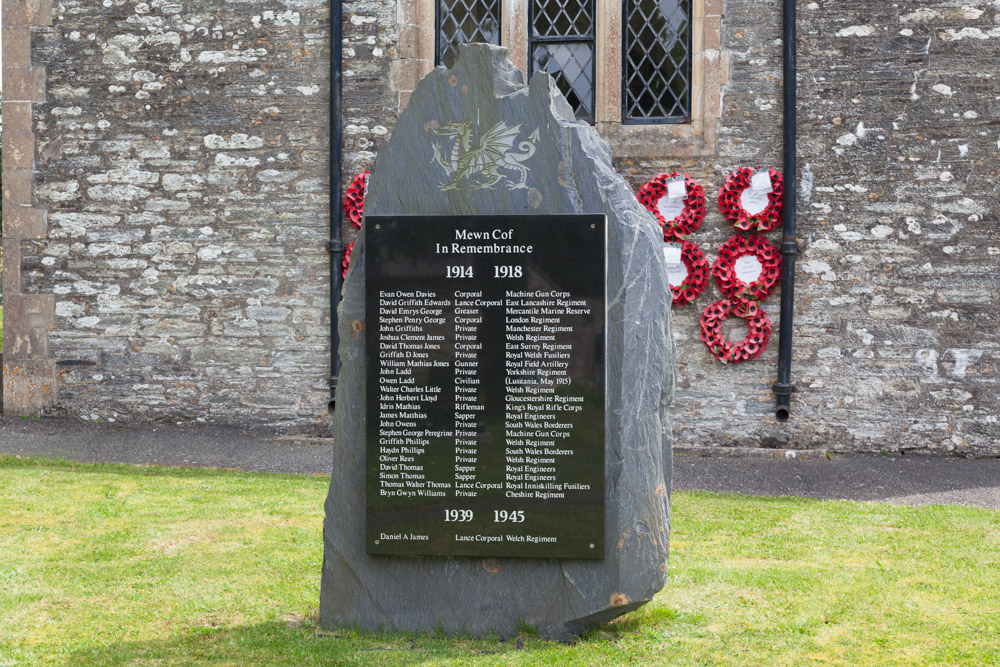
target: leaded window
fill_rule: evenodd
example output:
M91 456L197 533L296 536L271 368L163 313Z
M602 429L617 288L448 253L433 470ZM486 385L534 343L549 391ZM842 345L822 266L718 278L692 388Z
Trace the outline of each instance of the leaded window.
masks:
M537 70L545 71L553 77L557 85L576 113L578 119L593 121L595 105L595 24L593 0L530 0L529 29L529 75Z
M623 79L623 122L688 122L691 116L690 86L691 74L691 15L690 0L624 0Z
M454 65L458 45L475 42L483 42L496 45L500 44L501 14L501 0L438 0L437 7L437 41L436 46L437 64L442 64L449 68Z

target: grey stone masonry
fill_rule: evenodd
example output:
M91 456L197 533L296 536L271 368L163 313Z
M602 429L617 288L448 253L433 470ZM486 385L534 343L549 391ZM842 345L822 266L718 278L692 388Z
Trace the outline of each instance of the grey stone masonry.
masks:
M678 445L742 446L843 451L907 451L982 456L1000 456L1000 423L997 416L1000 357L1000 292L996 279L1000 250L1000 221L998 217L1000 85L994 66L1000 47L1000 4L988 2L879 3L848 1L798 3L798 232L800 249L796 279L792 379L799 391L792 396L792 417L784 425L775 421L773 395L777 349L776 336L760 360L733 367L716 363L697 338L700 309L722 296L713 284L695 303L674 311L678 358L678 391L674 409ZM705 186L710 212L702 228L691 237L713 262L718 248L732 232L715 207L715 193L728 172L739 165L769 164L781 169L782 87L781 2L726 1L721 48L731 56L732 71L722 96L715 154L689 159L617 159L615 164L636 188L661 170L687 171ZM778 288L763 304L778 330L781 292ZM767 235L778 243L780 230Z
M453 70L438 68L420 82L387 147L378 156L366 205L366 214L470 214L531 215L587 213L608 217L605 469L605 559L570 559L403 557L371 556L365 553L365 338L369 329L365 311L364 232L355 249L340 311L342 369L334 421L334 463L324 527L324 563L320 605L322 625L457 632L514 634L520 622L535 626L545 635L565 639L645 604L665 583L669 534L669 501L671 477L670 426L667 411L673 386L673 363L666 270L656 220L640 206L623 179L611 167L607 146L586 123L573 120L572 110L546 73L535 74L528 87L499 46L463 46ZM503 173L451 171L435 146L457 124L483 134L502 123L515 128L526 138L510 147L521 158L497 167Z
M32 70L46 72L44 97L34 97L35 173L32 196L19 190L11 195L48 211L44 231L36 215L18 226L42 232L20 243L15 262L24 293L45 294L52 309L47 354L60 375L51 408L73 415L116 419L149 418L264 421L307 429L323 423L327 415L329 363L328 150L329 10L326 2L266 0L240 3L84 1L58 2L52 27L31 29Z
M678 389L673 410L678 445L944 453L971 456L1000 456L1000 424L996 415L1000 362L1000 314L995 274L1000 252L1000 226L997 212L1000 84L993 72L999 41L1000 6L991 2L870 3L859 0L808 2L798 2L799 245L791 380L800 390L792 396L792 418L782 425L773 418L777 336L759 360L735 366L715 362L698 338L698 319L704 307L722 296L712 283L695 303L674 310L674 333L677 345ZM705 69L704 134L682 141L686 126L631 125L628 129L641 138L621 151L613 144L614 164L636 190L660 171L686 171L705 186L709 214L701 230L690 236L713 262L719 247L733 232L716 209L715 194L732 168L765 163L781 169L782 87L781 3L755 0L695 0L693 44L700 49ZM391 63L394 35L409 27L394 18L412 16L421 2L399 0L394 8L367 2L351 3L350 42L366 45L365 71L375 72ZM385 78L381 87L365 87L366 115L391 131L392 82ZM368 120L357 125L371 152L377 152L383 140ZM778 331L780 288L763 304ZM355 90L356 67L345 73L346 91ZM520 14L504 13L503 24L517 27ZM413 51L409 44L398 43L404 61ZM730 337L743 336L737 322L731 322Z
M308 425L324 419L328 369L327 168L328 3L309 0L248 0L241 3L8 0L4 1L4 128L4 294L52 294L54 309L45 358L24 359L6 377L8 409L125 418L248 418ZM784 425L773 417L776 338L759 360L735 366L716 363L698 339L699 312L721 295L712 284L697 301L673 313L678 357L677 442L681 445L1000 455L1000 423L997 418L1000 321L997 298L1000 81L994 72L1000 37L1000 5L986 0L930 0L918 3L801 0L798 4L799 255L792 366L792 415ZM691 237L712 261L731 230L716 209L713 195L733 167L762 163L781 168L781 2L757 0L692 0L700 125L629 125L627 145L612 143L613 164L635 189L663 170L686 171L705 186L709 213L703 227ZM417 0L343 2L344 177L371 167L388 139L421 67L429 67L433 3ZM507 2L502 29L517 33L525 3ZM777 328L780 289L763 304ZM597 71L605 87L621 82L604 61ZM8 309L4 329L11 340L23 327ZM615 102L603 89L598 106Z

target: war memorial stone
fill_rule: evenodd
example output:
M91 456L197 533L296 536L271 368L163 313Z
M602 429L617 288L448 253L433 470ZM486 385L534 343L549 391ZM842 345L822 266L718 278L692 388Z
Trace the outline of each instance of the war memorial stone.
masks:
M365 225L356 243L339 313L342 364L334 414L335 456L324 526L321 619L322 626L512 634L522 623L537 627L544 637L567 638L643 605L664 585L668 550L671 447L667 410L674 382L667 282L659 227L612 168L607 146L587 123L578 122L550 77L537 73L527 87L500 47L464 46L453 69L437 68L419 83L387 146L379 152L367 196Z
M366 235L367 449L367 548L369 554L597 558L604 557L605 287L605 215L516 216L369 216Z

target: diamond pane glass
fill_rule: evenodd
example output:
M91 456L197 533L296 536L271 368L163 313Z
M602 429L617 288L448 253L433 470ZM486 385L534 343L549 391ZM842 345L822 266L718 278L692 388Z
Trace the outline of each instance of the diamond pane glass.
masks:
M532 10L532 17L533 37L562 37L593 35L594 17L593 0L533 0Z
M551 75L561 91L575 111L577 119L593 121L594 113L594 84L593 80L594 68L593 62L594 54L593 43L536 43L532 50L533 71L541 70Z
M690 117L690 0L625 0L626 15L624 73L625 86L623 103L625 120L682 120Z
M458 44L482 42L498 45L500 41L500 20L501 0L439 0L439 44L438 63L450 68L454 65Z

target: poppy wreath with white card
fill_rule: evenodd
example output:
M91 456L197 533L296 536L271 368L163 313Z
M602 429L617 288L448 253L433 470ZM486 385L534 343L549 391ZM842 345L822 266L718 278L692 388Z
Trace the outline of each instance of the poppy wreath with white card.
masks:
M343 201L343 209L354 227L360 229L362 225L362 221L364 208L364 200L367 193L368 185L370 177L370 171L367 170L355 176L352 181L345 194Z
M752 304L753 314L743 317L748 327L748 334L742 341L734 342L727 340L722 331L722 323L732 315L737 314L731 301L724 299L710 305L704 309L700 321L700 338L714 357L723 363L736 364L759 357L769 343L772 327L769 317L756 303Z
M682 306L694 301L704 290L707 284L710 267L704 254L695 243L686 240L677 243L681 245L680 252L680 262L672 264L668 258L668 279L674 306Z
M765 232L773 230L781 224L783 201L783 177L776 169L759 167L740 167L733 171L727 178L723 187L719 189L719 209L736 230Z
M665 240L678 239L694 232L701 226L706 214L704 188L687 174L669 173L664 172L657 175L641 187L638 193L638 198L645 208L654 214L664 231Z
M750 306L765 299L773 290L781 275L782 260L778 248L761 235L733 235L720 248L712 269L712 274L719 289L732 302L737 316L748 317Z

